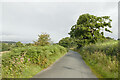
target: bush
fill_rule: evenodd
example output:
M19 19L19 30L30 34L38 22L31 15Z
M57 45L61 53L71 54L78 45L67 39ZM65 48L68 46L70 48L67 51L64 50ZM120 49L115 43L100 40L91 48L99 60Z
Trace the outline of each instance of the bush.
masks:
M16 78L20 76L24 70L26 67L27 69L28 64L30 66L31 64L38 65L42 68L43 68L43 69L47 67L55 61L60 57L64 55L67 52L65 48L61 46L57 45L50 45L48 46L39 46L35 47L37 46L32 46L22 47L14 48L11 52L4 54L3 53L2 62L2 74L3 78Z
M108 41L101 43L101 42L94 44L87 45L82 48L83 49L89 51L90 53L94 53L95 51L102 52L108 56L112 56L110 57L114 56L117 56L118 54L117 55L118 51L118 41L108 40L110 41Z
M66 38L62 38L59 42L59 46L60 45L67 48L76 48L77 46L77 45L73 38L68 37L64 37Z
M16 47L23 47L24 46L20 41L16 43L15 46Z
M96 72L96 73L100 74L103 78L118 78L118 62L119 64L118 55L118 41L111 40L106 42L93 44L87 46L87 45L80 49L80 53L85 61L86 61L86 63L92 67Z
M2 46L2 51L9 51L11 49L11 45L7 43L0 43L2 44L1 48Z

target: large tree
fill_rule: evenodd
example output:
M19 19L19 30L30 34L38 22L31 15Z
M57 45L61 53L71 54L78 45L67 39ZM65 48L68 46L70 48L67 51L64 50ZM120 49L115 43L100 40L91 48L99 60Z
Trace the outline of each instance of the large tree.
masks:
M104 37L104 32L100 30L103 29L101 30L105 29L105 31L113 33L108 29L109 26L109 28L113 27L111 25L111 21L112 21L109 16L105 16L99 17L93 15L87 14L82 14L84 15L80 15L78 19L76 24L72 26L70 33L69 32L70 37L75 38L76 42L78 43L78 47L80 47L86 44L93 43L94 43L99 40L101 40L106 37Z

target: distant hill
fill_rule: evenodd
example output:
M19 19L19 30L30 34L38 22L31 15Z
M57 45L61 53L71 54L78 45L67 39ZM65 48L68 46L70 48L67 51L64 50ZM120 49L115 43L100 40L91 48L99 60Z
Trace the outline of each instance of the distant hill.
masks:
M0 43L17 43L14 41L0 41Z

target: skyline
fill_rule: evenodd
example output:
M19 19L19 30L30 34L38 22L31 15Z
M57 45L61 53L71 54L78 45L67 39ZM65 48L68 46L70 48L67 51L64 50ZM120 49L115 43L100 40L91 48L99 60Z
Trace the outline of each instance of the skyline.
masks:
M111 29L113 33L105 33L105 36L108 36L117 39L118 37L118 3L116 2L77 2L79 3L73 2L63 2L65 3L59 2L38 2L40 3L34 2L12 2L5 2L3 3L2 4L2 24L3 26L1 30L2 34L1 33L0 38L1 36L3 41L8 41L8 40L12 41L31 42L37 40L38 36L38 34L40 34L43 32L49 33L52 40L52 41L56 43L57 42L61 39L69 36L68 33L70 32L70 28L75 24L80 15L88 13L92 15L99 16L111 16L109 17L113 20L112 23L112 29Z

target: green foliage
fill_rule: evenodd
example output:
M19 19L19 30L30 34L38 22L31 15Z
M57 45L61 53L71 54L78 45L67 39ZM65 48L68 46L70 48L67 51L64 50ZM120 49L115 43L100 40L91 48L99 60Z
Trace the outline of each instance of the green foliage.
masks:
M105 29L105 31L110 32L112 32L106 28L109 27L109 28L113 27L111 25L111 21L112 21L109 16L105 16L99 17L92 15L88 14L84 14L82 15L78 18L78 19L76 24L72 26L70 33L69 32L70 37L75 38L78 45L78 48L81 48L79 47L86 45L84 44L95 43L99 40L103 40L105 37L104 38L104 33L99 31L101 31L102 28L102 30Z
M16 47L23 47L24 46L20 41L16 43L15 46Z
M34 44L37 45L43 46L51 44L50 43L50 35L45 33L40 34L42 35L37 35L39 36L38 41L34 41Z
M0 43L0 53L2 50L2 43Z
M40 69L43 69L47 67L59 58L64 55L65 55L66 51L67 52L65 48L61 46L57 45L51 45L47 46L31 46L19 47L15 48L8 53L4 53L2 56L2 77L5 78L16 78L23 77L20 75L24 75L23 74L28 67L28 66L35 65L36 65L40 66Z
M9 41L1 41L0 44L0 52L4 51L8 51L12 49L14 46L15 48L15 42Z
M76 47L77 45L72 38L68 37L64 37L66 38L62 38L59 42L59 45L63 46L67 48Z
M105 52L103 53L107 55L108 56L112 56L110 57L115 56L119 55L118 54L118 41L110 40L102 43L101 42L94 44L87 45L82 48L83 49L89 51L90 53L94 53L95 51L100 52Z
M32 46L34 44L30 43L26 43L28 44L25 44L25 46Z
M108 40L114 40L114 38L108 37L105 38Z
M9 51L11 49L11 45L7 43L1 43L2 51Z
M96 73L100 74L103 78L118 78L118 62L119 64L118 55L118 41L110 40L111 41L107 41L103 43L90 44L90 45L82 47L79 51L83 58L89 66L91 66L96 72Z

